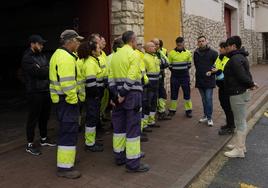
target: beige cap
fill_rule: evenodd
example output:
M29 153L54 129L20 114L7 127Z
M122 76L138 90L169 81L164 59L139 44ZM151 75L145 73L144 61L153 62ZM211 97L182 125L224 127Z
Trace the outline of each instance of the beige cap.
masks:
M66 40L70 39L75 38L79 40L83 40L85 38L81 36L74 30L72 30L68 29L68 30L63 31L60 36L60 37L62 40Z

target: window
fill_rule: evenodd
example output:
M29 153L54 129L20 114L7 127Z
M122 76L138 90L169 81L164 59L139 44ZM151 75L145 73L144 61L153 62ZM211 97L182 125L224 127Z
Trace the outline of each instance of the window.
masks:
M248 0L247 2L247 15L250 16L250 10L251 12L250 3Z
M251 16L254 17L254 7L252 7L251 10Z

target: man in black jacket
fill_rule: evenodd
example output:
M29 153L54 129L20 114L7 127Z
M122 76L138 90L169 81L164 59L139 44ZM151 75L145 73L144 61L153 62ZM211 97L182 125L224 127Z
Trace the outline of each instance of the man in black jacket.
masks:
M218 53L207 45L207 40L205 36L201 36L197 38L198 42L198 48L195 50L194 55L194 63L196 70L195 77L196 75L196 87L199 91L202 99L204 115L198 122L203 123L207 122L209 126L213 126L212 116L213 108L213 90L216 86L215 75L213 74L208 75L207 72L211 70L213 67L216 60L218 56Z
M245 142L247 133L247 125L246 118L247 104L250 99L250 95L249 91L258 88L257 84L253 82L252 76L249 70L249 63L246 57L249 55L244 48L241 48L242 44L240 36L233 36L228 38L226 42L227 44L227 48L228 56L230 59L225 67L224 72L224 83L227 94L230 95L230 102L234 117L235 127L236 125L237 131L234 140L234 145L228 145L227 147L232 150L224 153L225 156L233 158L236 157L244 158L246 150Z
M47 137L47 124L49 117L50 107L49 84L49 76L48 61L46 57L42 52L44 42L46 42L41 36L37 35L32 35L29 39L29 43L30 47L25 51L22 60L22 68L24 72L26 88L28 100L29 110L28 118L26 127L27 139L28 143L26 147L26 151L34 155L40 155L41 153L39 149L34 144L34 135L37 122L39 126L40 137L41 136L40 142L41 146L55 146L55 144L51 143Z

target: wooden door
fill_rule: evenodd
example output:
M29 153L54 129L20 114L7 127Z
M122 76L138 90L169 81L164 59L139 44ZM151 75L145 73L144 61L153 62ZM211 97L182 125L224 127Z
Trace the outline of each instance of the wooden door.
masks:
M227 38L231 36L231 10L225 7L224 14L224 18L226 29L226 34Z

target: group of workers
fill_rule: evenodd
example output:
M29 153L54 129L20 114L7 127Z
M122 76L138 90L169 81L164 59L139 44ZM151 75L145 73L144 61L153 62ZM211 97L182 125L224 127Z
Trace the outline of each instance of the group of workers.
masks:
M30 108L27 126L27 142L26 151L34 155L41 155L40 150L33 144L35 124L39 124L41 138L40 142L42 146L56 146L47 137L46 125L48 120L49 108L49 96L56 107L57 117L60 124L57 143L57 176L73 179L81 177L81 173L74 168L79 127L79 120L81 116L81 105L86 106L85 131L85 150L93 152L101 152L104 148L102 143L95 138L101 125L101 116L104 116L106 109L111 109L111 122L113 130L113 149L115 156L115 164L120 165L125 165L127 172L148 172L149 165L139 162L146 155L141 150L141 141L148 141L147 133L152 132L154 128L160 127L155 120L169 120L175 115L177 108L178 93L181 86L183 92L185 117L192 118L192 105L190 93L190 71L192 59L192 53L184 47L184 40L181 36L176 39L176 47L168 53L163 47L163 42L156 38L142 45L138 44L134 31L126 31L120 37L115 39L113 43L113 51L108 57L103 50L106 44L105 39L98 34L92 34L86 39L73 30L65 30L60 36L61 46L54 52L49 63L41 52L45 41L38 34L30 37L30 47L23 56L22 65L25 72ZM194 54L194 61L196 68L196 86L199 90L203 102L204 116L199 122L208 122L209 127L213 125L212 118L212 91L217 74L217 81L222 79L223 68L227 61L223 54L218 57L218 53L208 47L204 35L198 38L199 47ZM222 134L234 133L234 118L229 104L224 93L220 92L222 104L227 116L227 125L220 130ZM171 73L170 83L171 87L170 105L167 114L166 109L167 94L165 88L165 69L169 69ZM219 47L226 47L222 43Z

